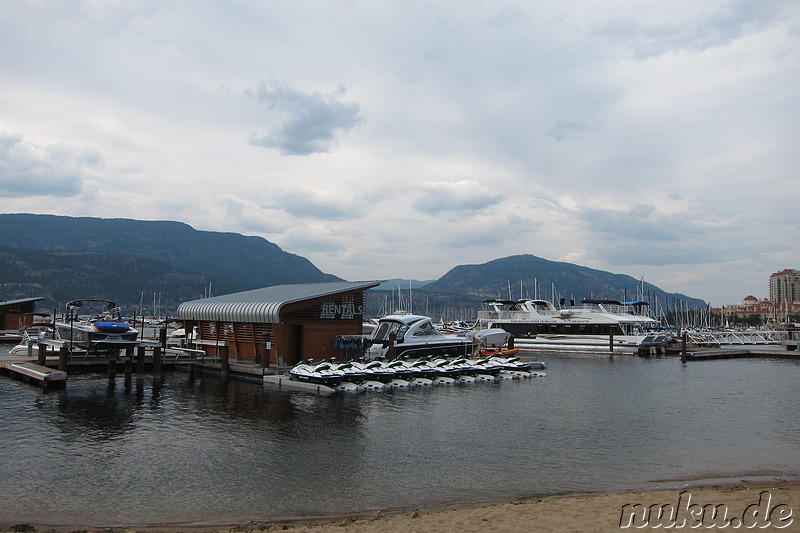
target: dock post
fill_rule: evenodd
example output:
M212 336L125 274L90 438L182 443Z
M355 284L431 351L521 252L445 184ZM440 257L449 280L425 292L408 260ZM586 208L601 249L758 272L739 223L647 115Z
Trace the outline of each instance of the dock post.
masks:
M613 354L614 350L614 333L612 329L609 333L609 352Z
M132 363L133 355L133 347L126 347L125 351L124 364L124 373L126 378L130 378L132 374L133 368L133 361Z
M260 348L257 353L261 353L261 358L260 362L263 369L269 369L270 364L271 340L271 333L267 331L262 333L261 337L261 341Z
M109 359L109 368L108 370L109 378L112 379L116 377L116 369L117 363L116 359Z
M229 372L229 347L227 344L219 345L219 351L221 367L220 370L222 376L227 376Z
M167 333L166 324L164 327L159 330L159 344L160 344L162 348L166 349L167 341Z
M37 353L37 364L42 366L46 366L46 358L47 346L40 342L37 345L38 352Z
M687 333L685 332L684 331L681 337L681 358L685 360L688 356L687 349Z
M513 335L509 337L507 342L507 346L509 350L513 350L514 348L514 339Z
M387 355L389 360L392 360L396 358L396 334L389 334L389 344L388 351Z
M58 369L61 371L67 371L67 365L69 354L69 349L66 345L62 345L59 349L58 360Z
M153 350L153 371L154 377L161 377L162 371L162 351L161 346L155 346Z
M145 347L141 345L137 347L137 377L143 377L145 372Z

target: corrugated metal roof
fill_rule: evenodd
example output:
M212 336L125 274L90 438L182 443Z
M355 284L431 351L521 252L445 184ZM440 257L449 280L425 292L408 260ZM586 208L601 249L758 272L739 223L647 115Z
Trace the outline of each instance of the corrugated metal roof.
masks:
M278 285L181 303L177 310L177 318L185 320L208 320L238 322L273 323L280 323L280 312L283 305L360 289L365 290L380 285L383 281L337 282Z
M44 299L44 297L36 297L32 298L29 298L0 302L0 307L4 307L8 306L15 305L22 303L26 303L39 301Z

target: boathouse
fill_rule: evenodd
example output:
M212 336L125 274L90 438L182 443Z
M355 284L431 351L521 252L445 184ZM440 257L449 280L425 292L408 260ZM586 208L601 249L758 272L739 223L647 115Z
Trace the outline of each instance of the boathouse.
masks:
M0 302L0 334L8 334L12 333L19 334L20 331L30 326L34 320L34 314L36 302L45 299L42 297L30 298Z
M381 281L347 282L334 282L280 285L186 302L179 305L177 315L187 333L187 342L210 356L220 354L222 350L227 350L227 357L232 361L253 361L265 368L271 364L292 365L303 359L312 358L317 360L338 355L334 342L338 336L357 335L362 333L364 301L364 291L380 285Z

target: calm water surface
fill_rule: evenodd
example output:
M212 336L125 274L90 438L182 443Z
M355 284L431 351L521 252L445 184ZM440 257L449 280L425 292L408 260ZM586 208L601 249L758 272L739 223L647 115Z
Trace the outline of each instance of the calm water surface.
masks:
M303 392L280 392L254 384L202 376L190 383L186 374L170 374L162 381L71 375L66 390L46 392L7 378L0 378L0 521L93 525L241 521L379 509L413 508L469 501L488 502L546 493L613 490L653 486L657 481L750 476L800 476L800 361L747 359L681 364L677 359L565 354L545 357L549 365L547 378L320 398Z

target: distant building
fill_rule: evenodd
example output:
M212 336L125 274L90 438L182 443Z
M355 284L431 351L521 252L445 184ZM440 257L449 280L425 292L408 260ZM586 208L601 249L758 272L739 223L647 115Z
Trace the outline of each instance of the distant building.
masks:
M764 299L760 300L754 296L751 295L744 298L743 302L738 305L727 305L720 308L711 309L714 314L721 314L727 317L738 317L745 318L755 315L761 316L761 323L785 322L789 317L796 317L800 316L800 302L784 302L781 304L777 304L769 299Z
M786 303L800 302L800 271L793 269L787 269L774 273L770 276L769 283L769 299L779 307Z
M736 316L745 317L751 315L760 315L767 320L773 315L774 309L774 303L767 299L760 300L754 296L750 295L745 297L742 303L738 305L729 305L725 306L719 310L715 310L715 312L720 312L727 316Z

